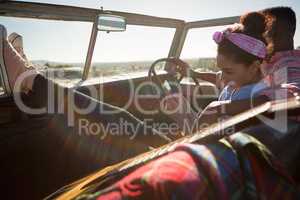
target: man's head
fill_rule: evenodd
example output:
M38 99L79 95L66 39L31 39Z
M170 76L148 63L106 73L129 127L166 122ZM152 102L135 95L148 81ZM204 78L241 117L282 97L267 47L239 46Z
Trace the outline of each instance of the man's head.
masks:
M294 11L289 7L271 7L273 8L268 8L261 11L267 18L269 28L266 34L270 49L271 52L283 51L290 50L294 49L294 41L293 39L295 34L296 28L296 16Z

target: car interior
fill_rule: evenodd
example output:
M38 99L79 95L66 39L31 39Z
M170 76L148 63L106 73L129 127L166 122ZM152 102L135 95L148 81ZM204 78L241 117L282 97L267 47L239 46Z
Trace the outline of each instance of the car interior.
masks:
M158 107L160 100L168 93L178 93L179 87L185 96L185 91L193 91L193 94L187 93L186 97L196 113L200 108L204 109L211 102L218 99L218 88L214 85L207 82L200 82L188 77L184 77L167 70L156 70L157 66L161 65L166 68L172 64L168 58L179 57L189 30L197 28L228 25L237 21L238 16L191 22L185 22L181 20L156 17L132 13L46 4L12 1L0 3L0 15L4 17L28 18L36 20L48 20L81 21L88 22L93 24L86 61L81 80L71 87L60 86L66 95L71 91L75 97L73 102L63 97L64 105L83 106L83 96L89 96L94 101L105 107L109 104L118 108L124 108L137 119L142 121L152 119L146 122L154 129L156 124L165 123L170 124L174 122L169 116L160 110L154 113L141 111L150 111ZM168 136L164 137L157 134L141 135L135 140L131 140L128 135L116 136L109 136L103 140L99 139L99 135L87 134L80 135L77 127L83 118L92 122L105 121L113 116L100 112L101 119L96 118L74 111L74 125L69 127L67 114L52 114L30 115L19 109L15 102L13 95L8 91L5 82L5 72L0 70L0 128L1 132L0 139L0 157L3 161L0 168L3 174L0 186L6 194L12 194L18 187L18 191L13 197L33 199L41 199L54 192L60 188L84 177L95 171L174 141L182 137L182 131L178 129L171 134L166 130L157 130ZM126 24L154 27L171 27L176 29L168 55L157 59L143 75L130 77L130 75L109 81L97 80L97 78L89 79L88 75L90 70L93 51L98 31L112 32L125 31L122 19L126 19ZM137 95L146 95L146 98L139 98L137 103L130 100L133 92ZM109 22L111 16L114 20L114 27ZM5 65L5 60L1 57L0 65ZM197 95L196 102L190 99L195 99L192 95ZM3 40L8 39L2 32ZM97 94L91 94L96 88ZM146 86L142 85L147 82L151 82ZM99 20L103 26L99 28ZM25 100L27 94L22 94ZM125 113L123 118L129 117ZM151 87L152 84L159 87Z

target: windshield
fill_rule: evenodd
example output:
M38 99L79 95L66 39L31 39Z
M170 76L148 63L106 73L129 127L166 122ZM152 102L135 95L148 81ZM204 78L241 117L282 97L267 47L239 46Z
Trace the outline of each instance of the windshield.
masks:
M116 32L108 33L99 31L96 43L91 70L90 71L89 78L106 76L112 79L121 75L125 76L137 74L146 74L143 72L148 72L149 68L153 61L157 60L158 58L167 57L171 46L175 31L175 28L164 28L143 26L127 25L126 32Z
M57 81L66 85L76 83L81 80L89 43L93 23L87 22L56 21L50 20L40 20L19 18L7 17L0 17L1 23L6 27L8 35L15 32L23 36L23 48L26 56L35 67L42 72L50 72L51 77ZM89 78L100 77L107 77L125 75L148 71L151 63L158 58L167 57L175 32L175 28L164 28L145 26L127 25L126 31L122 32L113 32L109 33L103 32L98 32Z

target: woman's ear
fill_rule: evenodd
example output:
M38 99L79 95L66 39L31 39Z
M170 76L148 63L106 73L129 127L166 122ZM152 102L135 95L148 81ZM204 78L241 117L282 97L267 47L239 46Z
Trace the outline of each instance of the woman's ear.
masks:
M254 65L253 67L255 68L256 74L257 74L261 77L259 78L263 78L262 68L261 67L262 63L261 62L257 60L257 61L254 62L255 67Z
M257 74L261 75L262 74L261 71L261 62L257 60L258 61L254 61L251 65L250 67L251 69L250 71L251 75L256 76L257 76Z

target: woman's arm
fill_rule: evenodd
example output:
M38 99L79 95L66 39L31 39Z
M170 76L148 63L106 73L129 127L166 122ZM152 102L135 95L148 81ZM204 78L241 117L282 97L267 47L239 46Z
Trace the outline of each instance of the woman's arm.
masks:
M200 127L206 126L221 121L223 116L233 116L235 115L251 109L257 106L261 105L270 100L265 96L261 96L251 99L242 100L236 101L219 101L213 102L206 107L200 115L197 122L197 126ZM199 130L199 128L196 129Z
M193 74L195 78L203 80L211 83L216 84L217 80L217 73L213 72L201 72L193 71Z
M193 69L192 73L194 74L192 74L196 79L200 79L211 83L215 85L220 89L222 89L225 84L227 84L225 80L222 79L222 73L221 71L217 72L202 72L194 71Z
M187 63L180 59L176 58L171 58L170 61L172 61L173 64L178 64L176 65L180 66L179 72L184 76L192 77L206 81L216 85L218 88L222 88L222 82L224 82L226 81L222 79L222 73L220 72L199 72L191 69L191 68L188 63Z

